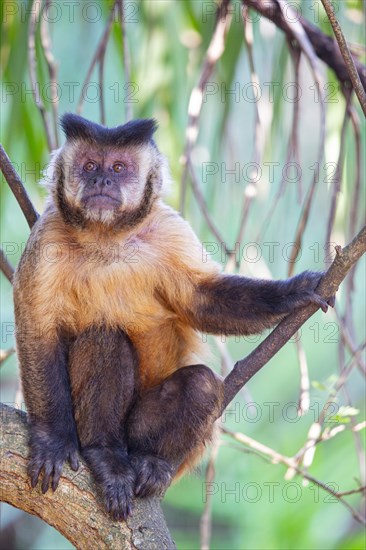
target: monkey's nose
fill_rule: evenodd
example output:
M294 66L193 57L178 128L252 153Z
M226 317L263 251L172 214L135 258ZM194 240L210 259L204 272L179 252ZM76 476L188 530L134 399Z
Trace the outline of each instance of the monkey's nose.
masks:
M108 187L112 185L112 181L108 178L95 178L93 181L93 183L97 188L102 189L105 187Z
M108 178L103 178L99 183L101 189L106 186L110 186L112 183L112 181Z

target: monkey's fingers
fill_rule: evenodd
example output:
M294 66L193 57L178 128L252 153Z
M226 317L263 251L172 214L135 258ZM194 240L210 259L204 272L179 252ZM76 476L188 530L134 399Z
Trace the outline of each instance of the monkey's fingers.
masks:
M63 461L57 461L54 466L53 471L52 486L52 490L55 491L57 489L61 475L63 466Z
M119 521L126 520L132 511L133 487L126 479L122 478L111 483L104 487L105 503L106 511L111 515L114 520Z
M73 471L78 471L80 465L79 462L77 451L71 451L68 456L68 460Z
M54 491L57 489L61 475L63 466L64 460L63 458L56 460L54 464L52 482L52 490ZM73 471L77 471L79 468L79 462L78 458L77 451L70 451L67 458Z
M41 488L43 494L45 494L48 490L50 486L51 481L51 477L54 470L54 463L52 460L48 459L45 463L44 468L44 473Z
M137 479L135 487L135 496L142 497L154 495L162 495L169 485L172 479L172 468L165 460L152 456L134 458L133 463L137 475Z
M36 457L32 457L30 461L27 470L29 476L31 481L31 488L35 488L38 482L38 480L44 464L43 460L40 459Z
M319 306L325 314L328 310L328 303L320 296L314 292L313 291L310 295L310 303L312 303Z

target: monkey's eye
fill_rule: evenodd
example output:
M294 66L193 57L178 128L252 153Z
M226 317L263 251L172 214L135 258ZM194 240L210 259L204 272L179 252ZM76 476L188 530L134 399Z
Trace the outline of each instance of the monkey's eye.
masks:
M97 167L96 163L92 161L88 161L83 167L85 171L90 172L94 171Z
M119 162L116 162L113 166L113 168L114 172L119 173L121 173L126 167L123 163Z

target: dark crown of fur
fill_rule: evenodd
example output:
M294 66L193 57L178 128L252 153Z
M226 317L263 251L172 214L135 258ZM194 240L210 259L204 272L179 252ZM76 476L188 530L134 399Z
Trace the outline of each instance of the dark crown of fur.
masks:
M152 141L152 137L158 126L157 122L153 119L139 119L131 121L123 125L112 128L109 128L90 121L78 115L70 113L65 113L60 120L61 126L68 141L82 140L92 142L101 145L116 146L137 145L147 143Z

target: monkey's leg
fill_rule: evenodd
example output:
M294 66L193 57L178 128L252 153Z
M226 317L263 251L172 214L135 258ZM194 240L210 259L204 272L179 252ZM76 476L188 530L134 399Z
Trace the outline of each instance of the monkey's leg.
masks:
M128 460L126 440L124 429L125 419L136 393L135 387L137 378L137 357L131 342L123 331L97 327L91 327L80 335L71 346L69 356L69 366L72 398L75 418L83 455L87 462L96 480L102 488L107 511L116 519L124 519L130 514L135 481L135 473Z
M219 412L223 397L223 382L205 365L194 365L181 368L168 377L163 383L140 394L128 418L127 426L129 455L137 476L135 494L139 497L163 493L170 483L177 470L194 449L201 446L211 437L214 423Z

